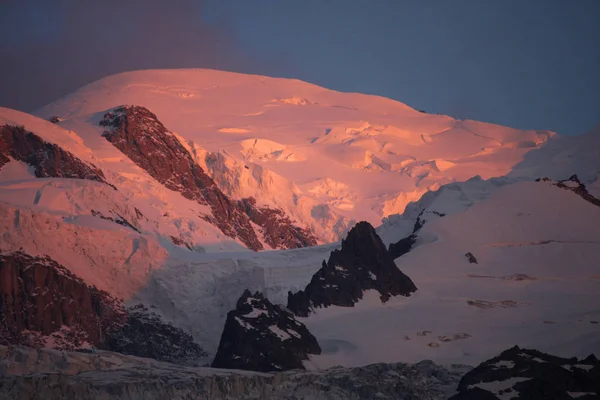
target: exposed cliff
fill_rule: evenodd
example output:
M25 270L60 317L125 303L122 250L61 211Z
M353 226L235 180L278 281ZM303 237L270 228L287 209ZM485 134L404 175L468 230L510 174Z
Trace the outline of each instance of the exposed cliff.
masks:
M322 268L315 273L305 290L294 293L289 292L287 307L299 316L308 316L310 310L316 307L326 307L331 305L351 307L363 297L364 291L372 289L379 291L382 302L386 302L390 297L399 295L408 296L417 289L412 280L398 269L390 254L372 226L366 222L360 222L348 233L347 238L343 240L341 249L332 252L328 261L323 263Z
M47 257L33 257L23 252L0 255L0 344L20 344L35 347L46 347L71 350L96 347L126 354L189 365L198 365L207 354L193 340L191 336L179 328L161 320L159 316L141 305L126 309L121 302L107 293L87 284L55 261Z
M295 248L317 244L316 237L308 230L294 226L288 217L281 210L257 207L254 199L234 200L225 195L216 184L194 160L192 156L175 135L168 130L149 109L138 106L123 106L106 113L100 125L106 128L104 137L134 162L167 188L181 193L184 197L202 204L210 206L212 213L202 217L216 226L227 236L237 238L249 248L256 251L265 249L252 223L256 224L264 242L273 248Z
M22 252L0 255L0 343L7 344L21 343L32 345L50 345L55 347L68 349L84 347L98 343L112 329L123 322L124 313L119 303L108 294L86 284L61 265L49 258L33 257Z
M47 142L35 134L27 131L22 126L0 125L0 168L10 161L9 157L26 163L33 167L37 177L42 178L50 177L84 179L92 180L107 183L103 173L99 168L84 162L71 153L52 143Z

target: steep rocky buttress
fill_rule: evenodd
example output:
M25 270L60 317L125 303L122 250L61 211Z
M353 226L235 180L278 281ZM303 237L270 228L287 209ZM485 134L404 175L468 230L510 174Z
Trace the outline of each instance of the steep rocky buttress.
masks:
M266 243L273 248L299 248L317 245L316 237L307 229L301 228L294 225L286 214L282 210L265 207L257 207L255 199L251 197L240 200L237 205L246 213L252 222L261 227L261 232Z
M34 257L22 252L0 255L0 344L13 344L17 343L35 346L45 346L49 340L61 348L77 348L86 344L94 344L100 342L105 334L124 321L124 312L116 300L106 293L86 284L61 265L49 258Z
M10 161L10 157L34 167L36 177L43 178L51 177L60 178L86 179L106 183L103 172L98 168L82 161L71 153L52 143L47 142L40 137L31 132L26 131L23 126L0 125L0 168Z
M260 293L252 294L247 289L237 302L236 309L229 312L227 318L217 353L211 367L218 368L239 369L265 372L298 369L304 369L302 361L307 360L309 354L321 354L321 349L316 339L303 324L297 321L291 312L280 306L274 305Z
M171 132L167 130L154 114L144 107L136 106L123 106L106 113L100 125L106 128L103 134L106 139L159 182L169 189L179 192L186 198L211 207L212 215L204 215L203 218L215 225L226 235L232 238L237 238L249 248L256 251L264 248L251 223L257 224L265 242L273 248L293 248L316 245L316 239L310 231L293 225L287 216L280 210L256 207L254 199L233 200L223 193L216 184L194 160L188 151Z
M196 365L206 354L192 339L190 335L162 320L143 306L137 306L126 309L121 302L107 293L88 285L59 263L47 257L34 257L21 251L0 255L0 345L24 345L32 347L48 347L63 350L80 350L94 347L127 354L188 365Z
M289 292L287 307L299 316L306 317L314 307L326 307L331 305L351 307L363 297L364 291L372 289L379 291L382 302L386 302L390 297L399 295L408 296L417 290L412 280L398 269L390 254L372 226L367 222L360 222L349 231L347 238L342 241L342 250L333 250L327 263L324 261L321 269L315 273L305 290L294 293Z

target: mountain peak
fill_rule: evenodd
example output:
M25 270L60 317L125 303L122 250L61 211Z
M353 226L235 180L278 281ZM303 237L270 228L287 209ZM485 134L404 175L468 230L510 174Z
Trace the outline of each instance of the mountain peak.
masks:
M399 295L408 296L417 289L412 280L400 271L396 266L389 252L371 224L363 221L359 223L349 231L347 237L343 240L341 249L332 251L327 262L323 261L322 268L315 273L310 282L303 291L288 294L288 308L297 315L306 317L316 307L340 306L351 307L361 299L365 291L373 289L379 292L382 303L386 302L390 297Z
M304 369L302 362L307 359L309 354L321 354L321 349L316 339L303 324L296 320L291 312L280 306L274 305L260 292L252 294L247 288L237 302L236 309L229 312L221 338L218 350L212 366L216 368L227 368L251 370L264 372L294 369Z
M341 247L341 252L352 252L358 256L378 254L384 254L385 246L376 232L375 228L369 223L365 221L361 221L356 224L348 233L346 238L342 240Z

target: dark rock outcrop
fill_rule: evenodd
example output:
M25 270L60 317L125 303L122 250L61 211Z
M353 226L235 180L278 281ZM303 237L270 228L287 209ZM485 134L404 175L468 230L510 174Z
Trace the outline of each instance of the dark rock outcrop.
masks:
M0 255L0 344L12 344L43 345L49 339L55 341L60 340L62 344L59 348L76 348L86 343L93 344L100 342L103 336L117 325L122 323L124 316L122 308L118 302L107 293L87 285L68 270L50 258L33 257L23 252L16 252L8 254Z
M541 178L536 180L536 182L546 182L563 189L568 190L573 192L585 200L597 206L600 206L600 199L593 196L589 193L585 185L578 179L577 175L573 175L565 180L558 181L554 181L548 178Z
M318 244L311 231L294 226L281 210L256 207L254 199L246 199L239 201L231 199L220 190L216 184L194 160L189 152L172 133L167 130L154 114L144 107L134 106L123 106L106 113L100 125L106 128L103 134L106 139L159 182L169 189L179 192L186 198L211 207L212 215L204 215L204 219L215 225L226 235L232 238L237 238L249 248L256 251L264 248L250 222L253 222L259 226L265 242L273 248L293 248Z
M367 222L360 222L349 231L347 238L342 241L342 248L332 252L328 261L323 263L322 268L315 273L305 290L294 293L289 292L287 307L299 316L307 316L312 308L319 307L326 307L331 305L351 307L361 299L364 291L372 289L376 290L380 293L382 302L386 302L390 297L399 295L408 296L417 289L412 280L398 269L390 254L372 226Z
M476 258L471 252L467 252L465 255L465 256L469 262L470 263L478 264L478 262Z
M588 399L600 399L600 362L593 354L583 360L562 358L546 354L536 350L522 349L516 346L505 351L498 356L484 362L463 376L458 386L459 393L452 397L451 400L481 399L494 399L509 398L539 400L544 399L567 399L571 398Z
M31 132L26 131L23 126L1 125L0 130L0 168L12 158L26 163L34 167L36 177L43 178L49 177L64 178L84 179L107 183L102 171L93 165L84 162L71 153L52 143L47 142L40 137Z
M128 355L151 358L162 361L185 365L199 366L199 361L206 357L207 353L196 343L190 335L179 328L164 322L159 315L151 311L141 303L127 309L127 318L124 324L110 332L97 347L101 349L108 350Z
M92 216L98 217L102 219L110 221L131 229L139 233L140 233L140 230L132 224L126 219L122 216L117 213L116 212L116 217L111 217L103 215L103 213L92 209L91 212ZM136 209L136 211L140 211L138 210Z
M410 252L416 242L417 238L417 232L424 226L426 222L430 220L432 216L435 217L444 217L445 213L441 213L434 210L422 210L418 216L413 227L413 230L411 234L395 243L391 243L389 246L389 251L391 256L394 260L407 253Z
M23 252L15 252L8 254L0 255L0 344L5 345L19 344L34 347L48 347L64 350L80 350L92 347L143 357L189 365L193 365L206 354L192 339L190 335L180 329L162 321L159 316L140 305L125 310L121 302L107 293L87 284L57 262L47 257L33 257Z
M252 222L259 226L265 242L273 248L298 248L318 245L316 239L311 231L293 225L289 218L282 210L265 207L257 207L255 199L251 197L242 199L239 203Z
M307 360L309 354L320 354L321 350L317 340L302 323L298 322L290 311L281 306L274 305L259 292L252 294L247 289L237 302L236 309L229 312L227 318L218 349L212 367L218 368L239 369L265 372L298 369L304 369L302 361Z

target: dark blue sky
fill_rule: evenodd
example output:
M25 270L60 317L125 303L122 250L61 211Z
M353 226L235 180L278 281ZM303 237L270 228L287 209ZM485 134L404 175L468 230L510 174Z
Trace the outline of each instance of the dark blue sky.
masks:
M0 104L27 110L35 108L102 76L126 70L149 68L206 67L297 78L337 90L370 93L393 98L425 111L498 123L520 128L550 129L565 134L581 134L600 123L600 0L304 0L187 0L161 1L143 0L91 2L60 0L54 2L9 0L0 4L0 50L4 60L0 65Z

